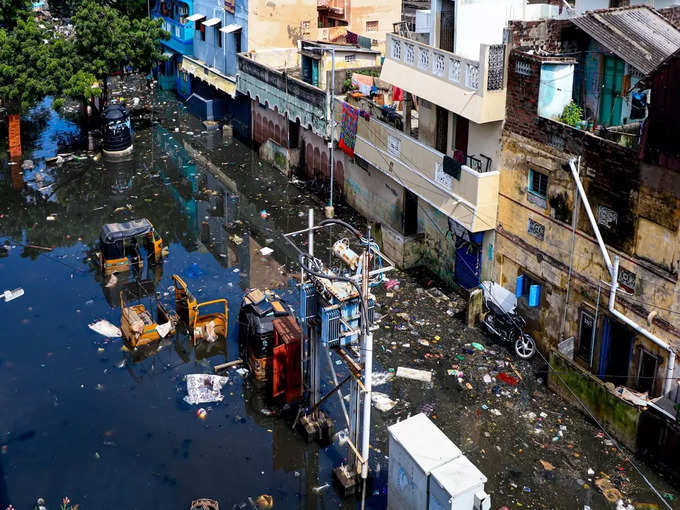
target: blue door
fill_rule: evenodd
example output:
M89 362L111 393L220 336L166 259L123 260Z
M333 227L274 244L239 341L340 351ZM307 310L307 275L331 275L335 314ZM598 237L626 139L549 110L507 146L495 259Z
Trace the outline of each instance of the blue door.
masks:
M634 332L626 326L611 318L606 317L604 323L601 354L599 368L599 378L606 382L611 382L617 385L626 385L630 366L634 341Z
M470 233L466 232L464 236L455 235L456 252L455 267L455 277L457 282L466 289L470 289L479 286L480 282L481 262L481 249L483 233Z

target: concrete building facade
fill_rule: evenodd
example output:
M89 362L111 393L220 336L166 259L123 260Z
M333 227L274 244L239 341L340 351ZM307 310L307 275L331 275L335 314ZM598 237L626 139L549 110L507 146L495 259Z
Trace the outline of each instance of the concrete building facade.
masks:
M674 378L680 371L673 352L680 345L678 285L680 198L680 175L663 158L640 160L640 148L649 145L639 122L629 122L622 128L607 126L597 127L597 113L584 106L585 118L568 126L565 118L544 113L541 91L553 85L544 69L565 69L576 77L569 94L576 104L583 99L578 85L591 80L603 83L608 68L603 64L595 77L588 75L592 44L574 37L600 37L608 29L616 37L643 38L652 25L659 23L673 44L648 39L656 49L656 61L639 65L634 44L599 51L601 62L618 57L631 69L624 80L631 85L631 74L648 74L680 45L680 32L655 12L646 8L608 11L597 16L605 22L593 27L583 20L553 21L513 25L513 50L509 63L507 116L503 136L494 279L515 292L530 329L543 351L559 347L575 366L616 387L628 387L652 398L668 417L673 416L673 404L680 401L680 388ZM611 278L568 162L577 157L580 179L609 256L621 259L614 313L609 307ZM651 18L626 34L606 26L608 17L617 16L629 21ZM647 100L650 90L643 80L635 90ZM617 101L625 101L627 89L619 84ZM631 321L651 333L644 335L625 322ZM649 123L645 104L642 114ZM530 299L530 288L538 289Z

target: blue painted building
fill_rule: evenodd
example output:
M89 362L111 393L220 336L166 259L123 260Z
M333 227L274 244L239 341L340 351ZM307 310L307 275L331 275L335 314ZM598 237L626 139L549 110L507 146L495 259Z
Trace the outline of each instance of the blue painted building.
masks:
M194 20L195 26L193 45L193 57L205 65L209 69L228 77L235 77L237 68L237 54L248 49L248 0L227 1L221 0L194 0L194 15L190 18Z
M170 39L162 42L165 48L166 61L159 64L157 75L159 86L166 90L176 90L180 96L186 98L191 94L190 78L187 73L178 72L184 56L193 54L194 28L194 23L189 20L193 13L193 0L157 0L150 15L155 19L162 19L164 29L170 33Z

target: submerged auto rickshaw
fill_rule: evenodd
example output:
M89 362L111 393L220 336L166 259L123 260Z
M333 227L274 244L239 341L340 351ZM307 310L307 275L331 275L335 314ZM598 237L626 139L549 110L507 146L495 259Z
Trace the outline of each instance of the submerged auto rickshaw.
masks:
M194 345L200 340L204 339L212 342L216 340L218 336L226 337L228 328L228 303L226 299L222 298L200 303L188 289L186 283L177 275L173 273L172 277L174 281L175 289L175 295L176 311L179 318L186 326L193 341ZM223 304L223 312L218 312L199 315L200 309L206 307L219 304Z
M121 330L127 343L134 348L158 341L174 334L179 319L176 313L167 309L160 301L156 300L156 320L154 320L151 312L141 302L129 305L127 301L140 301L144 297L149 297L148 290L141 285L137 288L133 285L126 286L120 291L121 313ZM152 291L155 296L155 287Z
M148 219L143 218L121 223L114 223L103 225L100 232L99 249L96 255L102 272L107 276L115 272L125 272L136 266L141 269L144 264L140 247L145 249L150 263L160 263L165 255L166 257L169 249L163 246L163 241Z

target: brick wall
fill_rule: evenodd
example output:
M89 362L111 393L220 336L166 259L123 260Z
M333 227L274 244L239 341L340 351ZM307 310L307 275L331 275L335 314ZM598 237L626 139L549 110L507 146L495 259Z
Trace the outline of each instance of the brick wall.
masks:
M575 129L565 124L537 116L540 81L541 58L515 50L510 54L505 130L521 135L569 155L582 157L582 166L588 168L587 189L594 209L600 203L619 212L617 228L608 232L603 230L603 237L607 243L617 248L631 252L634 243L635 205L635 190L639 188L639 160L636 152L582 130ZM584 213L578 227L584 230L591 231Z
M680 6L677 6L658 10L660 14L668 19L673 24L680 29Z

